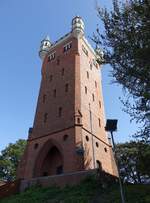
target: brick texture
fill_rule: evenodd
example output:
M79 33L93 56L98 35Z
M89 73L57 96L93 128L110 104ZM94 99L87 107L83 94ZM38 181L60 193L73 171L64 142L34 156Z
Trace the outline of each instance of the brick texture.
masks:
M99 162L103 170L112 175L117 175L116 167L112 151L112 147L108 141L106 133L104 129L105 123L104 106L102 93L100 69L96 63L95 65L95 56L83 38L75 38L72 34L69 37L56 44L51 50L49 54L45 57L42 67L42 77L33 128L32 132L29 134L27 147L18 168L18 178L26 179L27 180L37 177L55 175L60 173L64 173L74 172L96 168ZM72 48L63 53L63 47L70 42L72 43ZM53 52L55 52L55 59L50 61L48 59L48 55ZM88 56L83 50L83 46L88 52Z

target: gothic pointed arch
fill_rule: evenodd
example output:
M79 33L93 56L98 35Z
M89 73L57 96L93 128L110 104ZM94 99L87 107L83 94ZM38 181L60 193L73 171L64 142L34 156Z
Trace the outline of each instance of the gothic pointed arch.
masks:
M41 149L38 154L37 157L35 164L34 172L33 177L49 176L58 174L62 174L63 172L63 165L64 167L63 161L64 163L63 156L63 152L61 147L59 143L58 144L56 140L51 139L47 141L46 142Z

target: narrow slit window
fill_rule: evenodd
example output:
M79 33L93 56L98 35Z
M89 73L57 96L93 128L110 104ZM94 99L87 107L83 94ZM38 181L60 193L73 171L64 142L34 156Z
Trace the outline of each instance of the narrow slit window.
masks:
M101 101L99 101L99 108L101 108Z
M47 102L46 101L46 94L44 94L43 97L43 103Z
M77 123L80 124L80 118L77 118Z
M68 92L69 87L68 82L65 86L65 92Z
M92 71L92 63L90 63L90 68Z
M85 94L87 94L87 87L85 85Z
M59 107L58 114L59 117L63 116L62 115L62 107Z
M87 70L87 77L89 80L89 72Z
M64 76L64 68L62 68L61 73L62 76Z
M97 82L95 80L95 86L97 89Z
M101 126L101 121L99 117L98 122L100 128Z
M95 101L95 98L93 93L92 96L93 101Z
M53 96L56 97L56 89L54 89L53 92Z
M46 123L47 122L48 114L49 113L45 113L44 116L44 123Z

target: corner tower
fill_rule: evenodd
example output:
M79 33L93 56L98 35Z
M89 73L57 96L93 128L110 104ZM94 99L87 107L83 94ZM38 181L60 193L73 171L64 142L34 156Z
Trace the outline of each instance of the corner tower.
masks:
M47 176L84 170L92 169L100 167L108 173L116 176L115 164L112 152L112 147L108 141L107 135L104 128L105 124L104 108L101 83L100 67L96 60L102 60L100 56L96 54L100 51L95 52L86 39L84 33L84 23L81 17L76 16L72 21L72 30L53 44L50 42L49 38L44 39L41 43L39 54L42 60L42 77L37 105L33 128L30 128L26 150L18 168L18 178L30 179L34 177Z

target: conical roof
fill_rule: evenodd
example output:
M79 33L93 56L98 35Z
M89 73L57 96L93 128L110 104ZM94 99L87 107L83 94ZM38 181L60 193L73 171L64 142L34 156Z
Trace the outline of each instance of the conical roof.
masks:
M50 41L50 39L48 35L43 39L46 41Z

